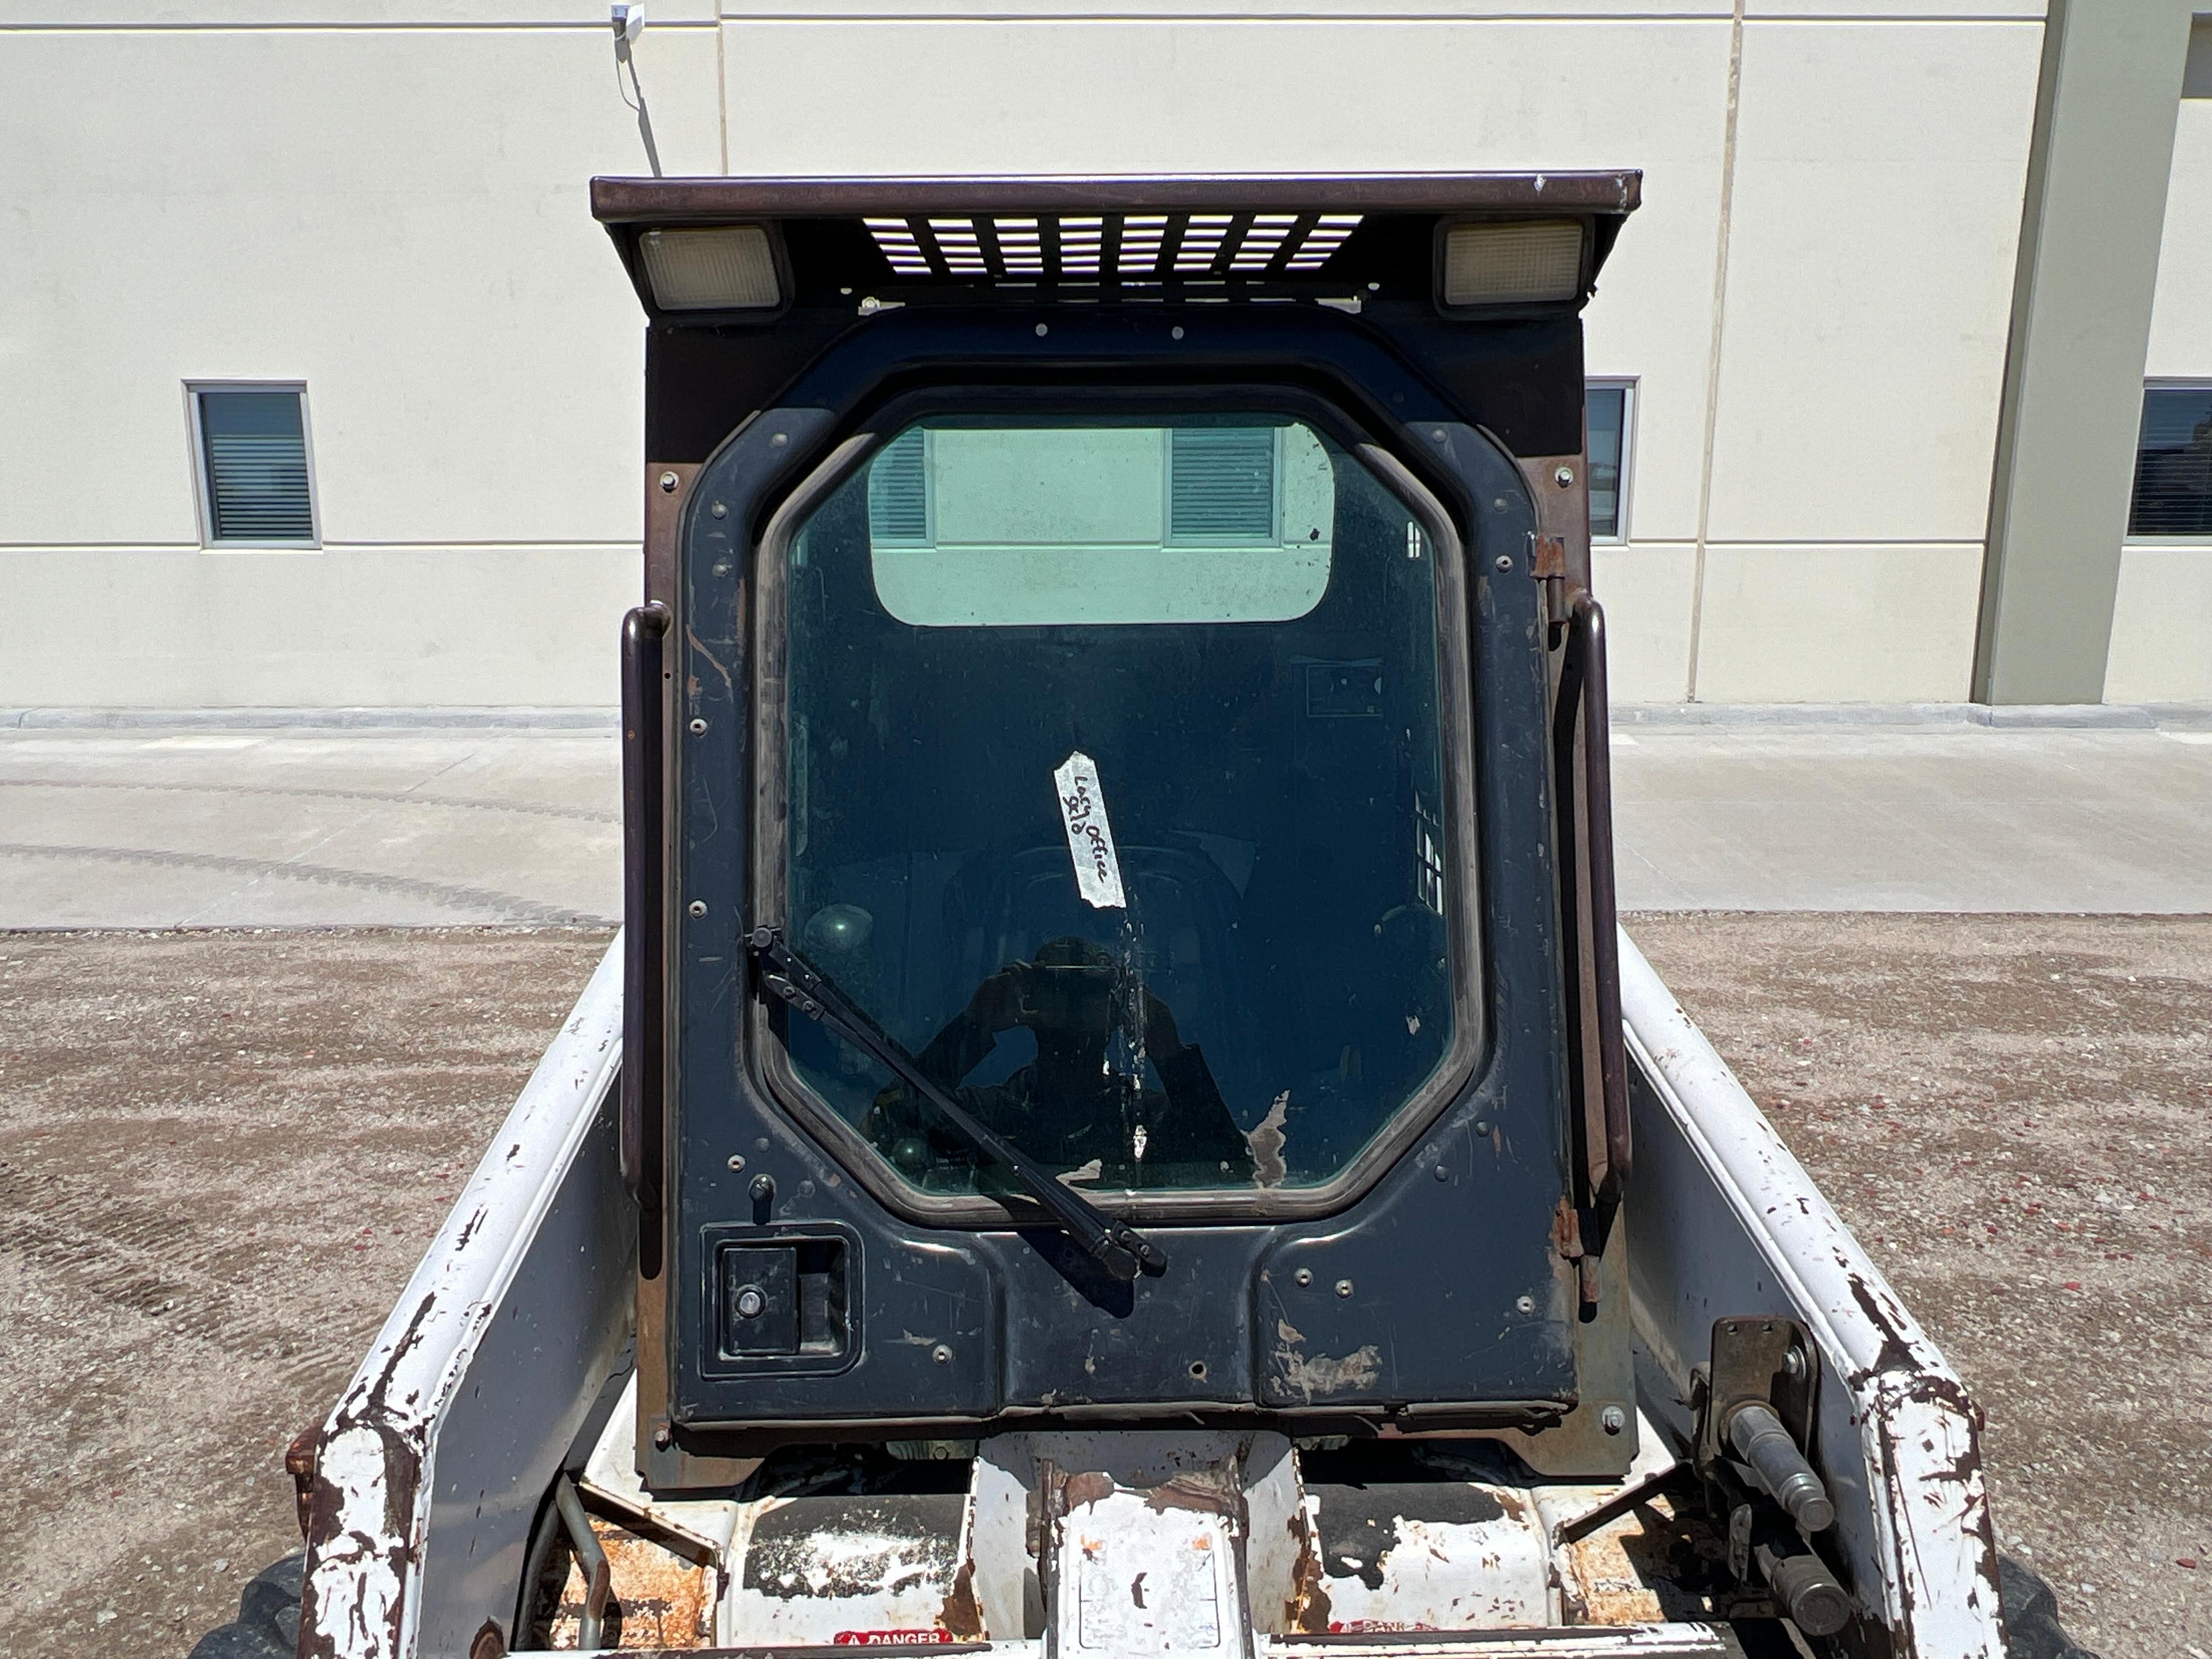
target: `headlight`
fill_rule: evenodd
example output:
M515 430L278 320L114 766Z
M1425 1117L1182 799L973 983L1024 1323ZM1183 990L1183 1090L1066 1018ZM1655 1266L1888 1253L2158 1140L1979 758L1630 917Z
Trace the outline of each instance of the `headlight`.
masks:
M1499 223L1468 222L1449 226L1446 231L1440 284L1442 305L1449 308L1569 301L1580 293L1584 229L1578 220L1548 220Z
M640 244L645 270L657 304L665 311L687 311L769 308L778 304L781 297L775 258L766 229L756 224L713 228L650 229L643 233Z

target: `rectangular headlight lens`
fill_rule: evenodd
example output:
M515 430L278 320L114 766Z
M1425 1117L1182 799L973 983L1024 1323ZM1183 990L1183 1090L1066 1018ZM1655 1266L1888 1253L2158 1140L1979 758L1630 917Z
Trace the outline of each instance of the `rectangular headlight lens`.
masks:
M1446 233L1443 279L1443 304L1453 307L1564 301L1575 298L1580 289L1583 227L1577 220L1553 220L1508 223L1468 223L1450 227Z
M640 240L644 264L656 302L664 310L680 311L763 308L776 306L780 298L774 257L766 229L757 225L647 230Z

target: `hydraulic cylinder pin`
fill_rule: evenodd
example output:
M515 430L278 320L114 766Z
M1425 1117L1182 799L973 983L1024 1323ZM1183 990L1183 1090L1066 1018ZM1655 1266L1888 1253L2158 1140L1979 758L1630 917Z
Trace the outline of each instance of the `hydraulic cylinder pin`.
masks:
M1820 1559L1791 1540L1759 1544L1753 1553L1759 1571L1783 1611L1807 1636L1823 1637L1842 1630L1850 1615L1850 1598Z
M1808 1534L1823 1531L1834 1522L1834 1509L1823 1484L1770 1407L1752 1401L1738 1407L1726 1422L1728 1439L1782 1507Z

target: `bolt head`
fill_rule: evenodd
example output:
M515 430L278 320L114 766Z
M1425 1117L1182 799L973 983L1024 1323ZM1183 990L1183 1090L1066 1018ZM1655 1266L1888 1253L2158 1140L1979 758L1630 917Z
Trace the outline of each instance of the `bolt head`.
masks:
M1340 1298L1349 1298L1353 1291L1353 1282L1347 1278L1337 1281L1334 1286L1335 1294Z
M1048 325L1039 321L1035 326L1035 334L1041 337L1045 337L1048 332Z
M1310 1268L1299 1267L1293 1274L1294 1284L1301 1287L1310 1286L1312 1282L1314 1275Z
M700 918L707 915L708 907L703 901L694 900L687 907L688 915L695 918Z
M659 477L659 486L663 493L674 493L679 483L678 475L672 471L664 471Z
M689 730L693 736L703 735L708 729L708 722L702 718L695 718L689 722Z
M1562 465L1554 471L1554 480L1559 488L1565 489L1571 486L1575 480L1574 470L1570 466Z
M732 1154L727 1160L727 1167L733 1172L742 1171L747 1162L743 1154Z
M720 501L714 501L710 507L710 515L718 520L726 518L728 510L726 504Z
M940 1344L933 1348L932 1358L938 1364L945 1364L950 1363L953 1357L951 1349L947 1346Z
M1177 340L1183 339L1186 331L1182 325L1176 325L1171 328L1171 337Z
M1494 560L1494 568L1501 573L1509 572L1513 568L1512 556L1509 554L1499 554Z
M740 1318L750 1319L757 1317L765 1310L766 1302L763 1293L757 1288L750 1285L740 1289L735 1299L736 1310Z
M1608 1405L1603 1408L1600 1415L1600 1425L1604 1432L1609 1435L1617 1435L1624 1431L1627 1425L1626 1414L1619 1405Z
M671 1429L666 1425L658 1425L653 1431L653 1441L656 1447L665 1449L672 1443L672 1436Z
M1523 1295L1516 1298L1515 1304L1516 1311L1524 1316L1532 1314L1535 1309L1533 1297Z
M1474 1134L1480 1137L1486 1138L1492 1133L1492 1125L1487 1121L1477 1121L1473 1127Z

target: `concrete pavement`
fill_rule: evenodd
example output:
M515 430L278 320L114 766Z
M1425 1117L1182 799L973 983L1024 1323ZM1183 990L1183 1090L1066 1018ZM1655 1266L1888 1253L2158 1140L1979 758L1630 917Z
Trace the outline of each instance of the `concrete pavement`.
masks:
M605 921L618 915L621 896L618 737L611 724L592 730L0 731L0 927L354 926Z
M1624 908L2188 914L2212 913L2212 730L1744 725L1714 726L1632 725L1617 730L1613 758L1620 898Z
M447 925L611 921L620 912L618 738L611 725L225 729L207 715L177 727L0 729L0 927ZM1625 908L2212 913L2212 728L2183 720L2126 727L1990 727L1960 722L1885 725L1779 718L1691 723L1708 717L1623 709L1614 756L1621 904Z

